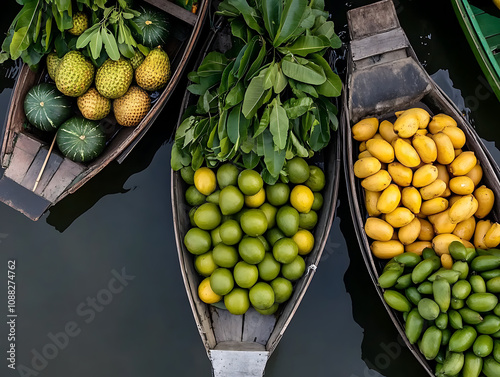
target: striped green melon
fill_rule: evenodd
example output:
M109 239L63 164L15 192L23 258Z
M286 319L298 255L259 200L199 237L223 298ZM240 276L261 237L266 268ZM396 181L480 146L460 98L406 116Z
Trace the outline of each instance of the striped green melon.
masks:
M135 39L141 44L147 47L152 48L165 45L169 35L169 21L167 15L159 11L149 7L141 7L139 11L141 14L133 20L142 32L142 35L136 31L134 35Z
M24 103L24 110L28 121L35 127L44 131L52 131L56 129L65 121L73 115L72 104L72 99L59 92L54 84L46 83L42 83L31 88L27 94Z
M104 133L101 129L98 122L86 119L80 116L71 118L61 125L57 133L56 142L61 152L70 159L77 162L87 162L96 158L101 153L105 146L106 142L106 138Z

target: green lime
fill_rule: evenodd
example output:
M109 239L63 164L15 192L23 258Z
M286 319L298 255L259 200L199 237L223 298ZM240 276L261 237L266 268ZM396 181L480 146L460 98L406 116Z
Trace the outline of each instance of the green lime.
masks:
M275 297L274 292L271 286L264 282L258 282L250 289L249 294L250 301L253 306L257 309L262 310L268 309L272 307L275 301Z
M218 266L226 268L231 268L235 266L239 259L238 253L235 247L226 245L224 243L220 243L214 247L213 252L213 257L214 261Z
M267 200L271 205L276 206L281 206L287 203L289 199L290 192L290 188L286 183L278 182L277 184L266 186L266 194Z
M303 229L312 230L315 226L316 225L318 220L318 216L316 212L312 210L307 213L300 213L299 216L299 227Z
M249 196L257 194L261 190L263 186L263 180L260 174L254 170L246 169L241 172L238 177L238 188L242 191L244 195L249 195Z
M319 192L314 192L314 199L313 204L311 209L315 211L316 211L320 210L323 204L323 195ZM300 221L300 216L299 218L299 223Z
M222 241L220 234L220 226L211 231L212 246L215 246L221 243Z
M264 246L264 248L266 252L270 251L270 246L267 240L266 239L263 235L258 236L256 237L261 241Z
M278 227L286 236L290 237L294 235L298 231L299 225L299 215L298 211L294 208L287 205L280 208L277 213L276 218L276 222Z
M263 310L255 308L255 310L259 313L263 315L271 315L275 313L278 309L279 308L279 304L275 302L269 309L263 309Z
M275 243L280 239L285 237L285 236L281 230L279 228L275 227L270 229L266 232L265 236L270 245L270 246L274 246Z
M321 168L318 167L310 164L309 169L309 178L303 183L307 186L314 192L320 191L324 188L325 184L325 177L324 173Z
M248 290L236 287L229 293L224 297L224 303L227 309L231 314L236 315L242 315L246 313L250 306Z
M230 163L225 163L218 168L216 176L217 176L217 180L218 184L221 189L227 186L231 185L236 186L237 184L239 172L238 168L234 165Z
M275 243L273 247L273 255L276 260L281 263L285 264L290 263L295 259L298 254L298 247L296 243L290 238L282 238Z
M189 212L189 215L190 223L192 227L196 227L196 225L194 221L194 215L198 207L192 207Z
M309 178L310 170L309 166L303 158L299 157L295 157L287 162L288 177L291 183L299 184L305 182Z
M219 202L220 190L217 190L213 192L213 193L206 197L206 201L214 204L219 205Z
M271 228L275 226L275 221L277 210L277 208L272 205L268 203L264 203L263 205L258 208L263 211L266 216L268 224L268 228Z
M244 197L240 190L236 186L229 185L222 189L220 193L219 198L220 208L223 215L230 215L234 214L238 212L243 208L244 202Z
M231 271L225 268L217 268L210 277L210 285L214 293L221 295L225 295L229 293L233 289L234 285L234 280Z
M270 284L274 291L275 295L275 303L282 303L288 300L292 294L293 290L292 283L288 280L282 277L278 277L273 280Z
M306 268L304 259L299 255L290 263L286 264L285 263L282 267L281 272L284 278L285 278L291 281L294 281L298 279L304 275L305 269Z
M243 214L249 210L248 208L244 208L238 212L237 213L233 215L234 220L235 220L239 223L240 223L241 217Z
M205 253L209 251L211 246L211 238L210 234L206 231L199 228L190 228L184 237L184 243L188 251L193 254L198 255Z
M258 264L259 276L262 280L270 281L274 279L280 274L281 264L276 260L271 252L266 252L264 259Z
M264 246L260 240L256 238L250 237L244 237L240 242L238 246L238 250L241 257L244 261L250 264L257 264L262 261L265 255L265 250Z
M189 187L188 188L185 193L185 198L187 203L192 206L198 206L204 203L205 203L206 197L206 196L202 194L198 191L194 185L193 185Z
M240 224L243 231L248 235L254 237L264 234L267 229L268 224L266 215L262 210L258 209L251 209L246 211L241 215L240 220Z
M231 219L224 222L220 227L220 236L222 241L227 245L235 245L241 240L242 236L242 232L241 228L239 224L236 220Z
M209 277L218 266L217 265L214 261L213 256L213 251L209 251L205 253L197 256L196 255L194 263L196 271L201 275L207 277Z
M188 184L191 185L195 184L194 183L194 171L191 166L184 166L180 171L182 179Z
M214 229L220 225L221 219L221 214L218 206L212 203L205 203L198 207L198 208L194 214L194 220L197 226L202 229L206 230L210 230Z
M233 273L236 284L242 288L251 288L257 281L259 277L259 274L257 266L249 264L244 261L240 261L235 265Z

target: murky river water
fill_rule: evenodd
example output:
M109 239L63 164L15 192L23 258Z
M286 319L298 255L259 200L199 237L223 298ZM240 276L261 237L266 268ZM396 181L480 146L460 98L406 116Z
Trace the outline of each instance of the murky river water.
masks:
M67 198L36 223L4 205L0 206L0 348L5 356L7 332L5 321L7 306L7 260L17 260L17 363L27 367L25 376L68 377L210 376L210 366L195 326L179 272L172 225L170 202L170 141L185 82L179 89L150 132L122 165L112 164L77 193ZM397 335L372 286L360 255L351 221L345 188L341 185L339 207L322 264L300 308L268 365L266 376L412 377L425 375L410 353L397 343ZM488 87L457 22L450 3L426 0L395 0L400 21L419 57L427 69L468 116L494 156L500 161L498 119L500 105ZM0 66L0 119L4 119L16 72L15 65ZM370 2L361 0L344 3L331 0L330 6L337 29L345 37L346 10ZM7 27L17 10L13 0L9 0L0 16L3 30ZM14 376L19 374L8 369L3 355L0 359L0 376ZM55 357L45 362L36 357L45 347ZM107 305L94 304L97 294Z

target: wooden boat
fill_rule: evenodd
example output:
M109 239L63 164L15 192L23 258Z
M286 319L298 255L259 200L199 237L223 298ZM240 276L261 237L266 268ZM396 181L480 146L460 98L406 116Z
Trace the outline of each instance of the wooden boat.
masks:
M453 0L452 3L458 20L479 64L482 68L483 72L497 97L500 101L500 10L494 6L492 1L483 2L464 0Z
M152 108L137 127L122 127L116 124L114 119L105 119L101 123L108 137L107 145L103 153L95 160L87 164L77 163L65 158L55 150L45 162L51 140L46 140L43 135L36 135L25 130L25 117L23 107L23 102L28 90L36 84L48 80L45 72L33 73L25 63L18 77L11 99L4 132L0 160L5 171L4 175L0 181L0 200L35 221L50 207L81 187L112 161L122 161L147 131L163 108L181 79L186 66L194 50L197 41L200 37L210 4L209 0L200 1L196 15L167 0L145 0L168 14L176 29L172 34L165 49L171 59L172 75L166 87L154 98ZM34 190L37 177L39 181ZM43 169L43 175L38 176Z
M343 136L344 165L352 218L363 258L375 288L400 335L429 376L434 376L433 365L425 359L416 346L409 343L405 335L403 318L400 313L390 308L383 299L383 290L378 284L378 278L386 262L375 258L370 249L370 242L364 230L364 223L368 216L364 202L364 191L359 180L354 175L353 165L357 159L359 143L352 138L351 126L363 118L375 116L380 120L395 121L395 111L416 107L423 107L432 114L444 113L453 117L466 136L467 140L466 149L474 151L483 169L483 181L499 198L500 192L500 183L496 174L497 167L492 166L481 140L453 103L430 77L419 62L404 32L400 26L392 0L386 0L353 10L347 13L351 40L347 64L347 85L343 94L344 112L340 122ZM491 216L496 222L500 217L500 201L497 200ZM366 22L366 20L376 20L376 22Z
M324 202L314 234L315 240L315 247L305 260L307 268L305 275L294 283L294 290L291 298L283 304L275 315L262 315L251 308L243 315L232 315L226 310L216 306L203 303L198 296L197 289L202 278L195 270L192 256L184 246L183 239L187 231L191 227L188 215L190 208L184 198L186 186L179 172L172 171L171 180L171 195L174 227L179 260L182 276L196 324L212 366L214 377L262 377L266 363L278 344L291 321L313 277L322 255L334 217L338 191L340 162L340 149L337 141L338 131L332 137L330 145L324 153L324 169L327 183L323 191ZM213 33L204 49L202 56L220 46L228 50L229 32L218 31ZM194 100L188 92L184 99L182 108L184 109Z

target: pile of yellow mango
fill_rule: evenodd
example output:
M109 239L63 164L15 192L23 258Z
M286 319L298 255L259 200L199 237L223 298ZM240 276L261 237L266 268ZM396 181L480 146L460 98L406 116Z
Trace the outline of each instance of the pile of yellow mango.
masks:
M453 118L445 114L438 114L432 117L425 109L413 108L396 113L397 119L393 124L385 119L381 124L377 118L365 118L352 127L353 138L360 142L358 159L354 165L354 172L365 191L365 204L369 216L365 224L365 232L372 240L371 249L376 258L389 259L406 251L421 254L424 248L432 247L438 255L448 254L448 246L453 241L461 241L466 247L487 249L498 246L500 242L500 224L483 219L488 215L494 204L494 192L484 185L479 186L483 175L483 171L473 151L461 151L466 142L466 137Z

